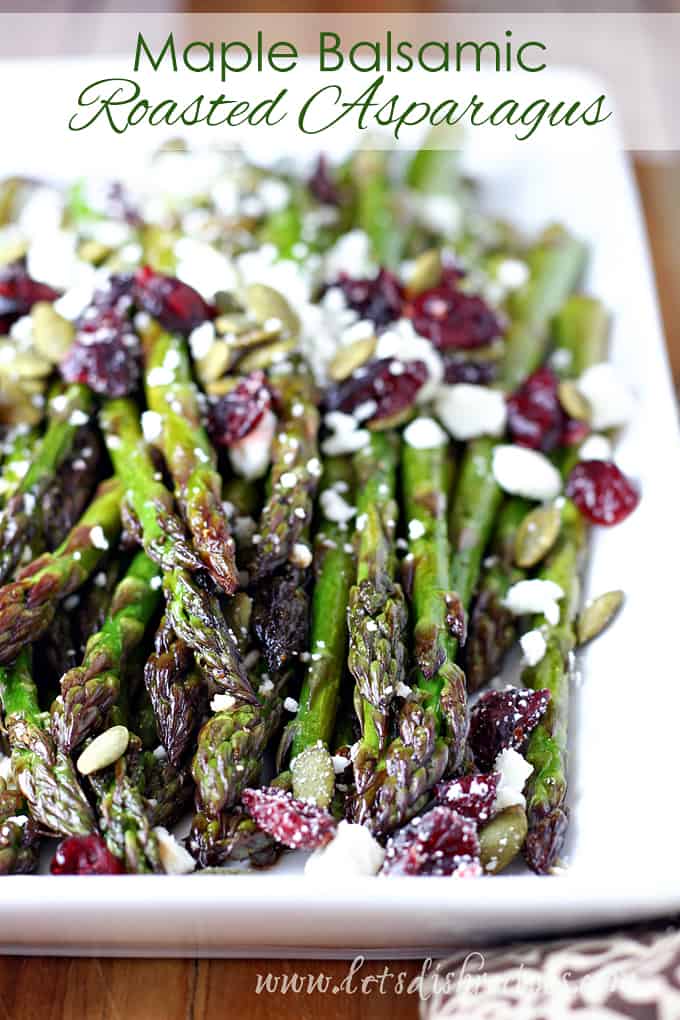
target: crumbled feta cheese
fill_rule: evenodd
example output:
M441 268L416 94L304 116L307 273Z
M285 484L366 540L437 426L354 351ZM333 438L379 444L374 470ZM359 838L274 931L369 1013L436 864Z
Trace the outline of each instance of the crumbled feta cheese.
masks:
M69 417L68 424L72 426L81 426L87 424L89 420L88 414L79 409L75 409Z
M507 416L507 409L504 395L499 391L483 386L464 383L440 386L434 404L436 414L453 437L459 440L466 440L484 435L499 436L504 432Z
M522 650L524 662L531 667L537 665L544 657L547 647L546 641L544 636L539 629L534 629L524 634L520 639L520 645Z
M520 753L513 749L507 748L500 752L497 756L494 763L494 771L500 772L500 778L492 811L497 812L514 805L524 806L526 802L523 794L523 790L527 780L533 771L533 767Z
M378 406L375 400L367 400L358 405L353 411L352 414L356 421L360 423L373 417L376 411Z
M295 473L291 472L286 472L281 475L280 482L281 487L285 489L290 489L294 487L297 483L297 477Z
M321 493L320 500L323 513L326 518L337 523L346 523L354 517L356 513L356 507L351 506L334 488L328 488Z
M90 540L93 547L102 550L107 550L109 547L109 543L105 535L101 525L95 525L90 531Z
M631 416L634 408L634 402L631 393L618 377L612 365L608 363L600 363L587 368L577 382L577 387L582 396L587 400L591 411L591 426L596 430L619 427L627 423Z
M141 418L142 429L145 441L152 444L161 435L162 429L162 416L156 412L147 410L142 413Z
M157 576L152 577L149 583L151 589L156 590L160 589L162 585L162 577L159 575L155 575Z
M218 712L231 709L236 703L236 699L228 693L216 693L212 698L210 704L211 710L214 712Z
M208 243L194 238L182 237L175 243L174 250L177 262L175 274L180 280L197 291L207 300L211 301L219 290L233 291L238 286L238 279L233 265L227 256Z
M259 686L258 691L259 694L264 696L272 692L274 685L271 679L267 678L268 679L263 679Z
M239 475L250 480L256 479L264 475L269 465L271 446L277 423L276 416L270 411L266 411L257 426L246 436L229 447L229 457L232 468Z
M191 332L189 336L189 344L192 355L195 360L201 360L207 355L215 342L216 337L216 333L214 324L211 320L207 320Z
M609 461L613 459L613 450L611 442L606 436L594 433L589 436L581 445L579 449L579 459L584 460L594 460Z
M335 411L325 415L324 423L332 434L322 442L322 450L325 455L332 456L355 452L367 444L371 438L368 430L358 428L356 417L341 412Z
M556 625L559 621L560 612L558 603L564 596L564 590L553 581L534 578L520 581L511 586L506 595L504 601L505 606L515 615L520 616L532 613L543 613L550 625Z
M306 876L335 882L339 879L350 879L377 874L383 864L385 851L373 837L366 826L341 820L338 825L335 837L325 846L314 851L305 864L304 872Z
M148 385L153 387L158 386L170 385L174 380L174 372L163 365L153 367L147 374L147 381Z
M323 469L320 460L315 457L309 460L306 465L307 471L313 476L318 478L322 475Z
M333 755L331 759L334 771L336 775L343 773L350 763L350 759L342 755Z
M530 275L529 267L526 262L515 258L503 258L497 266L496 274L496 278L499 284L506 290L514 290L519 288L528 282Z
M417 192L411 192L408 196L408 206L414 216L421 225L431 232L444 236L449 240L456 237L460 231L463 219L463 212L460 202L451 196L444 194L424 194Z
M180 875L192 873L196 866L196 861L169 831L163 827L157 826L153 830L157 838L161 863L166 874Z
M413 541L420 539L425 535L425 528L422 522L416 519L411 519L408 524L408 531L409 539Z
M293 698L289 696L284 700L283 704L283 708L287 711L291 713L295 713L298 711L299 705L297 701Z
M406 684L402 681L398 681L395 687L395 692L396 696L403 698L408 698L413 693L411 687Z
M403 438L407 445L417 449L432 449L444 445L447 441L447 436L435 420L429 417L419 417L410 423L403 432Z
M289 201L290 197L290 187L284 182L275 178L266 178L260 184L258 190L258 195L263 205L265 212L270 213L277 212L285 208Z
M543 501L556 498L562 490L562 480L559 472L545 455L535 450L513 445L499 445L494 449L492 470L496 481L506 492L530 499Z
M301 569L305 569L310 566L312 559L312 553L310 547L304 543L297 542L293 546L290 557L290 562L295 566Z
M365 231L356 229L343 234L339 238L326 254L324 261L324 275L326 280L331 281L336 280L344 273L356 278L367 278L375 275L376 267L372 259L372 247L370 239Z
M12 768L11 757L8 755L4 755L0 753L0 779L4 780L6 783L10 781L12 774Z
M569 368L571 364L573 355L569 349L563 348L556 348L550 356L549 361L551 366L558 372L566 372Z

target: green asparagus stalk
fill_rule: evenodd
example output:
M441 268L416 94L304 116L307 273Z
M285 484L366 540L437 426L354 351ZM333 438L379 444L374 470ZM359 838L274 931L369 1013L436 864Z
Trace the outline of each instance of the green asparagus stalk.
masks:
M296 717L289 727L292 758L321 740L327 747L331 741L346 658L348 637L347 614L349 591L355 575L355 561L352 545L348 543L347 526L325 517L322 500L316 541L314 565L316 579L313 593L311 634L310 639L311 657L301 689ZM346 500L352 500L352 466L343 458L328 458L325 463L321 491L333 491L339 486Z
M31 654L24 649L11 666L0 669L0 691L12 755L12 767L18 788L26 799L32 816L39 824L55 834L66 835L85 835L96 827L90 806L78 783L71 759L55 746L39 707L36 685L31 674Z
M0 779L0 876L11 874L27 874L35 871L38 864L39 834L32 819L28 817L28 806L23 796L18 790L8 787L4 780Z
M387 154L381 151L365 149L356 153L353 160L351 172L357 195L356 226L364 231L370 239L374 259L379 266L392 269L396 268L402 255L404 240L403 232L397 223L393 189L389 180L387 164Z
M71 385L59 396L56 410L52 400L52 411L49 425L29 468L0 515L0 582L6 581L20 561L25 548L29 546L34 535L40 532L42 525L42 501L59 468L71 449L80 426L87 422L92 412L93 402L92 394L85 386Z
M108 548L116 544L120 530L120 506L122 490L117 480L110 479L100 485L90 506L59 548L52 553L46 553L22 570L17 580L0 589L0 663L7 663L14 659L25 645L38 639L49 627L59 602L77 589L93 574Z
M222 813L216 819L200 813L194 817L188 844L189 851L194 856L201 868L216 867L241 861L247 861L255 867L262 867L274 864L280 851L272 837L259 828L255 822L238 807L234 811Z
M176 498L197 552L205 568L218 586L227 594L232 594L238 586L238 576L235 558L235 547L221 499L222 480L216 469L216 455L201 422L195 385L192 380L189 358L185 341L180 337L150 330L145 335L146 391L149 408L160 416L161 428L159 443L174 483ZM172 374L172 381L165 381L168 373Z
M144 783L143 770L136 766L135 760L140 752L139 742L135 736L132 748L116 762L113 767L97 777L92 784L96 791L100 829L110 852L124 861L127 872L139 874L162 872L158 841L151 822L151 809L144 795Z
M4 441L4 457L0 479L0 500L4 506L16 491L29 469L40 439L40 434L38 428L19 424Z
M369 443L354 455L354 465L357 489L357 581L350 591L348 607L349 644L348 666L355 680L355 701L362 728L362 737L354 759L354 772L359 802L376 780L375 767L387 740L388 710L396 695L398 685L404 682L406 661L404 638L407 614L403 591L394 578L396 565L394 539L397 516L395 493L399 443L395 434L388 432L374 432Z
M147 661L144 672L146 688L153 708L158 736L172 764L178 766L188 748L199 721L198 710L203 683L195 667L194 656L188 645L176 635L168 619L164 615L156 633L154 650Z
M251 581L257 582L270 575L288 560L301 534L311 523L313 499L321 472L317 443L319 416L314 401L312 381L303 371L273 377L278 394L282 412L279 428L272 447L272 464L269 482L270 494L262 511L258 528L258 542L253 562L250 566Z
M175 631L193 650L200 668L236 697L252 702L254 697L233 637L226 624L218 599L192 577L190 571L200 571L202 565L188 542L181 522L174 512L172 496L158 479L148 450L143 441L137 409L132 401L125 399L110 400L102 410L101 418L108 448L125 494L126 521L136 533L149 558L160 565L164 573L163 583L169 619Z
M101 630L89 639L82 664L66 673L61 680L61 696L52 707L52 729L59 746L69 753L86 738L102 728L108 712L117 700L121 682L121 670L126 659L142 640L148 624L160 601L161 576L158 566L141 551L136 555L115 591L107 620Z
M51 550L58 546L74 525L89 503L96 484L102 453L102 444L97 430L92 424L80 428L74 439L71 450L57 472L42 501L42 516L44 523L44 537L47 548Z

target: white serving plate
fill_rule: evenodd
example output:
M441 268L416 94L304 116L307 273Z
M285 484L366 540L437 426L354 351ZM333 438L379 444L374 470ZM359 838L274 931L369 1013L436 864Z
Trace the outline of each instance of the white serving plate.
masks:
M638 198L628 161L613 129L594 154L541 153L519 145L493 159L471 147L466 157L470 170L482 179L485 203L530 229L557 219L593 244L587 286L615 312L611 358L638 395L638 412L619 445L618 462L639 479L644 495L639 509L623 526L594 535L586 596L621 586L628 598L617 623L578 658L582 680L574 685L570 800L572 817L566 874L545 879L521 873L467 882L444 879L364 879L349 886L317 884L300 876L300 860L290 856L270 872L227 876L96 878L11 877L0 884L0 946L4 952L26 953L242 956L415 956L444 952L453 945L628 922L680 910L680 876L677 859L680 831L676 786L680 685L677 664L677 603L680 446L674 400ZM8 111L10 144L0 150L0 173L21 171L42 174L113 173L139 154L139 139L100 138L96 146L64 131L62 116L79 84L96 79L100 64L50 61L41 65L50 92L41 94L45 133L21 129L31 95L36 96L36 71L29 62L0 63L0 93L29 95L19 113ZM560 88L584 84L577 73L558 71Z

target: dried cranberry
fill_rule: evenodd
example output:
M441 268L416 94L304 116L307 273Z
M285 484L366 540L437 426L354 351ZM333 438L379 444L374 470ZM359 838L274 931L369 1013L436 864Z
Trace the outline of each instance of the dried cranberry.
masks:
M244 806L257 825L283 845L293 849L313 850L326 844L333 838L336 828L336 821L330 813L309 802L298 800L289 792L280 788L270 787L258 789L246 789L242 796Z
M567 447L580 445L586 439L590 432L590 427L586 422L568 417L566 417L559 445Z
M402 288L396 277L389 270L381 269L374 278L353 278L343 273L334 285L341 288L348 306L359 314L360 319L371 320L377 328L386 326L401 316L404 298Z
M265 413L270 409L272 401L271 393L267 385L264 373L260 371L254 371L239 382L236 387L213 403L209 411L208 425L211 436L217 445L229 446L242 439L255 429Z
M53 302L60 296L60 292L45 284L35 281L28 275L24 261L20 260L7 265L0 270L0 333L8 331L14 321L30 312L33 305L40 301Z
M464 383L476 385L490 385L495 379L497 372L496 364L491 361L476 361L463 355L450 352L443 357L445 382L449 384Z
M606 461L589 460L579 462L572 470L567 481L566 492L581 512L591 523L608 526L620 523L633 512L639 503L640 495L632 483L614 463Z
M319 155L315 168L308 181L308 188L312 195L320 202L327 205L338 206L342 203L339 190L331 175L328 162L324 155Z
M112 854L100 836L92 834L87 836L70 836L59 843L51 864L51 873L55 875L106 875L123 874L125 869L121 860Z
M513 441L519 445L546 452L554 449L560 442L564 428L565 416L558 397L558 379L554 373L547 365L533 372L520 387L507 400L508 418L508 430Z
M480 824L488 821L493 812L493 806L500 777L500 773L492 772L466 775L459 778L438 783L435 788L435 793L437 801L452 808L464 817L469 818Z
M427 338L441 351L456 349L472 349L487 344L502 333L500 324L493 311L480 296L464 293L457 286L460 274L456 270L446 269L438 286L421 293L405 307L404 314L411 318L415 329L418 334Z
M550 698L550 691L545 688L537 691L521 688L508 688L502 691L492 690L484 693L476 703L470 715L469 744L478 767L485 772L493 767L496 756L502 751L509 748L519 751L523 750L532 731L546 712Z
M382 873L388 875L423 875L446 876L454 874L460 867L470 875L479 874L479 843L475 823L447 806L436 806L420 818L416 818L388 840Z
M404 362L391 358L383 358L370 361L355 371L348 379L327 391L325 402L327 410L337 410L350 414L361 405L375 403L375 409L369 418L374 421L390 417L408 408L414 403L416 396L428 377L426 364L420 360Z
M196 290L174 277L158 273L146 266L139 269L135 275L133 292L136 305L156 319L164 329L186 335L204 322L212 317L212 310Z

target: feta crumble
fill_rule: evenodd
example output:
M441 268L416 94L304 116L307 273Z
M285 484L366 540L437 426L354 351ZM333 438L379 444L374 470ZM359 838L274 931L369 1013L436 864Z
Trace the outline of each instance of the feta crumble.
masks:
M93 547L102 550L107 550L109 547L109 543L105 535L101 525L95 525L90 531L90 541Z
M229 447L229 457L231 465L236 474L249 480L254 480L265 474L270 462L271 445L276 429L277 422L276 417L271 411L267 411L262 417L257 426L246 436Z
M500 776L493 807L493 811L498 812L515 805L525 806L526 801L523 792L527 780L534 770L532 765L518 752L510 748L506 748L497 755L494 764L494 771L500 772Z
M631 416L634 408L634 400L628 388L622 383L612 365L608 363L599 363L590 367L584 371L577 383L578 390L590 405L592 429L599 430L618 427L627 423Z
M561 587L553 581L540 579L530 579L520 581L510 587L504 600L505 606L515 615L520 616L533 613L542 613L550 625L556 625L559 621L560 611L558 603L563 598L565 593Z
M290 562L295 566L301 569L305 569L310 566L313 557L310 547L304 543L298 542L293 545L290 557Z
M161 436L162 428L162 416L156 412L147 410L142 413L141 418L141 422L144 438L147 443L152 443Z
M435 420L429 417L419 417L410 423L403 432L403 438L407 445L417 449L433 449L444 445L447 441L446 434Z
M581 445L579 449L579 459L584 460L592 460L609 461L613 459L613 452L612 443L606 436L594 433L589 436Z
M284 700L283 704L283 708L287 711L291 713L295 713L298 711L299 705L297 701L293 698L289 696Z
M153 829L158 841L161 863L166 874L180 875L192 873L196 866L196 861L171 833L164 827L158 826Z
M332 488L328 488L321 493L320 500L323 513L326 518L331 521L342 524L346 523L356 515L356 507L351 506L338 491Z
M412 519L408 524L408 531L409 539L413 541L420 539L425 535L425 528L422 522L416 519Z
M494 477L502 489L510 494L519 495L532 500L544 501L555 499L562 490L562 480L559 472L546 456L538 451L513 445L503 444L494 448L492 467Z
M373 837L366 826L341 820L338 825L335 837L325 846L314 851L305 864L304 872L307 877L331 881L376 875L384 862L385 851Z
M453 437L459 440L466 440L484 435L499 436L504 432L507 418L507 409L504 395L499 391L483 386L464 383L441 386L434 403L436 414Z
M216 713L225 710L229 710L235 706L236 700L233 696L226 693L216 693L212 698L210 704L211 710Z
M524 663L531 667L537 665L544 657L547 647L546 641L544 636L539 629L534 629L524 634L520 639L520 645L522 650Z

